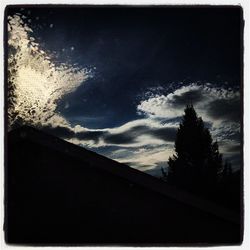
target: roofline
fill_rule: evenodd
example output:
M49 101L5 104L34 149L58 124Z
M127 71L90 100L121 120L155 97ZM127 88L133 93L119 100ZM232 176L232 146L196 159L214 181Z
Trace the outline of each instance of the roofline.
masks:
M68 142L55 136L46 133L30 126L23 126L9 132L8 135L7 140L22 140L24 138L52 149L61 152L66 150L68 155L75 157L84 162L91 162L93 167L104 170L114 175L121 177L141 186L149 189L180 202L214 215L228 221L238 224L240 224L240 217L238 213L218 205L210 201L174 187L163 181L141 171L135 169L106 157L84 148ZM109 166L101 163L105 162L110 162ZM90 160L94 158L94 162Z

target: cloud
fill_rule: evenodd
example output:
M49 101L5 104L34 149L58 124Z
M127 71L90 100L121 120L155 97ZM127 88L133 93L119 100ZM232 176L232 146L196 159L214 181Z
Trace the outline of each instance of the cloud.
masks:
M84 141L92 141L96 144L103 138L106 133L107 135L107 131L97 130L90 130L86 128L81 127L81 128L80 132L78 128L73 128L69 126L64 126L56 125L58 126L47 125L43 125L40 129L46 132L54 135L64 139L71 139L73 138L79 141L78 145L79 144L84 143Z
M213 119L221 119L231 121L240 121L241 115L240 100L239 96L234 97L236 98L224 99L217 99L209 103L207 112L209 117L210 116Z
M126 133L122 134L124 133L120 133L118 134L110 134L104 138L104 140L106 143L115 144L130 144L135 142L136 141L136 137L134 137L131 135Z
M173 127L164 127L162 128L154 129L148 133L150 134L150 135L160 139L163 140L165 140L167 142L173 142L175 140L177 129Z
M197 111L198 116L202 117L207 127L209 128L214 139L218 140L220 146L220 150L226 159L231 159L235 164L239 164L239 160L240 150L239 144L241 136L240 135L240 119L241 115L240 102L240 92L237 90L229 88L217 87L215 85L207 84L199 85L194 83L186 86L181 86L171 93L160 94L159 92L155 95L147 93L146 98L141 101L137 107L138 114L149 119L158 119L163 121L169 118L168 121L180 120L180 117L184 114L183 110L187 104L192 103ZM168 128L160 128L153 133L155 137L159 136L161 138L170 141L175 139L175 128L170 129ZM235 166L236 168L240 165Z
M80 140L88 140L86 141L90 140L95 141L93 142L98 143L100 139L104 137L107 132L105 131L97 131L87 130L89 131L75 133L75 138L76 138Z
M110 129L106 129L103 131L82 131L84 128L72 130L65 128L50 128L53 133L57 133L58 136L66 138L67 137L69 141L79 145L81 145L106 156L140 170L157 176L161 174L161 167L166 168L168 159L173 154L174 146L173 140L175 139L176 127L156 128L151 128L150 131L148 126L140 126L130 127L133 123L132 121L129 127L126 123L127 131L120 127ZM240 168L239 163L240 145L233 141L228 139L219 140L220 151L224 154L224 159L229 159L234 164L234 168ZM132 131L135 138L128 141L127 135ZM172 141L162 140L162 137L164 138L164 134L169 134L166 139L172 138ZM152 140L151 136L159 136L161 140ZM145 137L145 134L141 135L140 132L149 133L150 137ZM109 140L106 138L111 138L116 135L116 140ZM111 134L114 132L123 130L123 133ZM125 142L122 137L124 132L126 139ZM137 120L134 124L138 124ZM154 141L152 144L150 140ZM66 132L66 135L62 134Z
M91 129L85 128L79 125L74 127L57 125L58 126L45 125L40 128L44 131L65 139L73 138L79 141L79 144L83 144L88 141L93 141L93 147L112 145L116 145L132 147L136 147L149 144L150 142L154 145L161 144L165 142L172 143L174 140L176 132L176 127L172 124L162 124L158 121L156 121L145 119L137 120L125 124L119 127L114 128L96 129Z
M239 142L241 137L240 134L240 123L238 122L223 121L223 122L217 124L212 126L211 131L212 135L219 141L223 142L228 141L235 142Z
M230 89L214 87L210 84L199 85L194 83L189 85L180 87L173 92L165 95L160 95L158 94L141 101L137 108L138 113L150 117L163 117L173 118L181 116L186 105L192 103L197 111L203 118L206 121L215 120L230 120L235 121L235 118L239 120L240 112L240 95L239 91L234 90Z
M144 125L145 126L140 125L142 126L136 126L129 129L121 133L113 134L109 134L104 138L105 142L115 144L132 144L130 143L138 142L140 136L150 136L157 139L163 140L167 142L174 141L176 133L176 128L170 127L152 127Z
M69 127L59 126L53 127L50 125L45 125L47 126L42 126L40 129L45 132L49 133L61 138L68 139L74 137L75 135L74 131L70 128Z
M106 143L117 144L130 144L136 142L137 142L137 138L141 135L145 134L151 128L146 125L136 125L136 122L133 127L133 123L128 124L130 125L123 125L124 129L119 133L116 132L116 130L120 131L120 128L110 130L109 132L110 133L105 136L104 140Z
M221 141L223 142L219 142L220 150L223 154L223 158L226 160L230 161L232 165L232 168L235 170L239 169L242 165L241 152L242 145L240 143L229 141Z
M149 119L140 119L125 124L119 127L102 129L91 130L78 125L74 127L66 126L54 126L50 125L44 126L41 129L46 132L57 136L75 144L77 144L102 154L108 157L143 171L156 168L159 164L162 166L167 166L167 161L169 157L173 152L173 143L176 132L176 126L173 124L162 124L159 120Z
M147 115L150 117L165 117L172 118L177 117L182 115L184 106L192 102L196 103L202 100L202 87L197 85L193 84L188 86L183 86L172 93L165 95L160 95L158 94L145 100L141 101L137 108L138 113Z
M200 88L197 89L190 89L189 91L185 92L182 93L178 95L178 94L172 96L171 100L170 98L170 103L175 106L183 108L186 105L191 103L195 105L197 103L203 100L203 96L202 92Z
M241 148L241 145L240 144L237 144L233 145L229 145L227 149L228 152L240 152Z
M117 160L118 161L129 165L142 171L145 171L152 170L160 166L168 167L167 166L167 161L169 157L173 154L173 147L168 147L167 145L164 144L150 147L141 147L135 148L132 150L128 148L129 149L123 149L122 154L118 153L118 156L115 151L113 155L112 154L113 159Z
M117 145L129 147L137 147L144 146L149 144L154 145L161 145L164 143L172 143L173 139L176 128L176 124L170 123L164 122L166 123L161 123L161 121L156 119L150 119L140 119L129 122L119 127L113 128L108 128L103 130L107 132L102 139L105 144L113 145Z
M13 89L13 94L9 97L8 102L13 104L11 108L8 108L9 125L10 127L17 121L24 123L34 125L47 124L45 125L53 124L58 121L58 125L67 125L68 123L61 115L57 113L57 102L65 95L76 90L90 75L86 69L79 68L66 63L56 65L52 62L50 53L41 50L40 45L32 35L33 31L25 21L24 17L18 15L8 16L8 46L9 50L8 59L8 71L12 73L9 74L8 83Z
M44 128L51 131L54 134L71 142L88 148L120 162L124 163L143 171L160 174L160 167L167 167L167 159L173 154L176 132L186 103L191 97L199 116L200 114L205 121L205 124L209 127L214 138L219 140L220 150L224 155L226 159L232 159L233 162L238 164L236 160L239 155L239 151L238 144L240 140L240 123L231 120L236 117L233 113L238 112L239 96L237 92L230 90L214 88L208 85L203 86L192 84L187 86L179 88L172 93L165 95L150 96L148 99L143 101L138 105L137 110L141 110L142 119L133 120L117 127L100 129L90 129L77 125L74 128L69 125L59 126L48 126ZM234 111L230 113L229 110Z

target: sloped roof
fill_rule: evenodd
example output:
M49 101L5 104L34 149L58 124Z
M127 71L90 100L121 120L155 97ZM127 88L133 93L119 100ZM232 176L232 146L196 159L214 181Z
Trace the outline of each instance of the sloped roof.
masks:
M150 175L113 160L81 147L63 140L59 138L43 132L32 127L27 126L23 126L8 133L7 143L14 143L21 140L28 140L47 147L53 150L58 151L75 158L83 162L88 162L89 165L108 172L116 176L126 179L132 183L154 191L177 201L196 208L221 218L232 222L238 224L240 223L240 215L230 210L220 206L210 201L186 192L168 184L161 180ZM6 146L4 150L8 150Z

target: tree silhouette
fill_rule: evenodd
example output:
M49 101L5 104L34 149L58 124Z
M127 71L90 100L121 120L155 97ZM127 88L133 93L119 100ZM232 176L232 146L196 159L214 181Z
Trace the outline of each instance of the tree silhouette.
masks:
M219 152L218 143L213 141L209 130L205 128L204 123L201 117L198 117L192 105L187 105L184 111L185 113L178 129L175 142L175 153L168 161L169 169L168 180L174 184L182 187L191 191L199 192L210 191L214 189L218 180L218 176L223 170L222 156Z

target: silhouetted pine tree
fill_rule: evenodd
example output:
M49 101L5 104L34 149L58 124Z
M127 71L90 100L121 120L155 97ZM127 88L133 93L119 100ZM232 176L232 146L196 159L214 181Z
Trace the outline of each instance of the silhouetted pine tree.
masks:
M214 189L218 179L218 174L223 170L222 160L222 156L219 152L218 143L213 141L210 133L208 129L204 127L204 123L202 118L198 117L192 105L187 105L184 111L185 113L178 129L175 142L175 154L169 158L168 165L169 163L168 180L174 184L182 187L191 191L198 191L205 192L203 191Z

